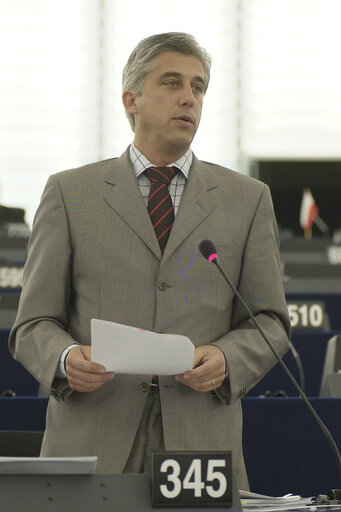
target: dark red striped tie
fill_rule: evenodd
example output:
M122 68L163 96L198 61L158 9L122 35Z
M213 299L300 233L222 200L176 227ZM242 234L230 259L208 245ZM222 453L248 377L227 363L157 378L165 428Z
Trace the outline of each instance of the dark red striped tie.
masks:
M173 177L178 173L178 169L175 167L151 167L145 170L145 174L151 182L151 186L148 201L148 212L158 240L162 254L164 252L169 236L174 220L174 207L169 192L169 185Z

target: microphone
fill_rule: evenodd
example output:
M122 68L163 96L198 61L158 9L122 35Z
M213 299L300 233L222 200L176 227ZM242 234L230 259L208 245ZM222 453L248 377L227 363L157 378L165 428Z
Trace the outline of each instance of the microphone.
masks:
M218 255L215 247L213 243L208 240L204 240L199 244L199 248L202 255L209 261L214 263L219 267L218 260ZM300 357L291 341L289 343L290 349L296 361L300 378L300 388L305 392L305 383L303 369L301 362ZM243 300L233 285L223 273L222 269L220 267L220 271L227 282L232 289L234 293L242 303ZM251 317L253 317L252 313L244 302L244 306L248 312ZM261 333L263 337L264 337L264 333Z
M284 362L267 336L261 327L259 323L242 297L226 274L224 272L219 263L217 251L213 243L209 240L203 240L199 245L199 249L203 257L215 265L246 311L257 329L276 358L290 379L292 383L305 403L321 429L335 454L339 470L340 476L341 478L341 456L335 441L330 432L312 406L307 397Z

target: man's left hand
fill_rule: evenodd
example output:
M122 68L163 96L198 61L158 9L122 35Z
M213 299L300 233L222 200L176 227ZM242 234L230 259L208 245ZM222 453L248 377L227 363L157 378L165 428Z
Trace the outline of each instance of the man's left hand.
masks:
M225 363L225 357L222 351L215 345L202 345L195 348L194 356L193 369L186 372L186 373L175 376L176 381L189 387L195 391L202 392L207 392L212 391L220 387L224 380L226 372Z

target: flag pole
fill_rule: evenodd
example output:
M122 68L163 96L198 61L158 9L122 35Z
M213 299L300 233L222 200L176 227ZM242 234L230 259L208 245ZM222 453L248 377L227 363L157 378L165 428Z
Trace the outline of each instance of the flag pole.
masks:
M312 231L311 229L307 229L305 230L304 231L304 236L305 240L309 241L310 240L312 239Z

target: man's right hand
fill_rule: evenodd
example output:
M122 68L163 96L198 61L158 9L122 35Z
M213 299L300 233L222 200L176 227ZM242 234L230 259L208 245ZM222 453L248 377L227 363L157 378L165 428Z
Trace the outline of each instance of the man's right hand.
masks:
M112 372L106 372L104 367L98 363L91 362L91 347L81 345L71 349L66 358L65 364L67 377L72 390L80 392L89 392L97 390L106 383L114 378L115 374Z

